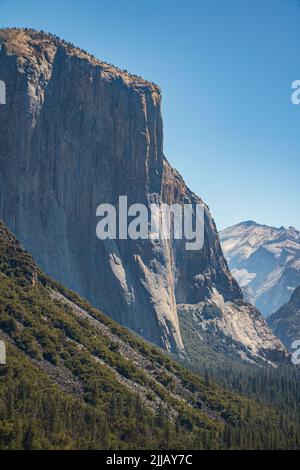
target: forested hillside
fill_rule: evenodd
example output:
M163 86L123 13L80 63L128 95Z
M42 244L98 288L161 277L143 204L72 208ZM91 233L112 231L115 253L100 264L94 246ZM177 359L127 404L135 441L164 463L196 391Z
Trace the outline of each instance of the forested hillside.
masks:
M264 448L295 448L298 444L296 433L288 433L285 417L272 407L241 396L217 385L206 375L197 375L180 366L154 346L149 345L132 333L118 325L76 295L45 276L11 233L1 223L0 228L0 338L5 341L7 348L7 366L0 366L0 449L7 449L102 449L157 449Z

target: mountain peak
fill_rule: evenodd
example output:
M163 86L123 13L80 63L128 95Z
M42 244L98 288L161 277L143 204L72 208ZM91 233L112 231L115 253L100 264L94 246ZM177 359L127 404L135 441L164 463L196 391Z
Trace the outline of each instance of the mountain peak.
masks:
M292 302L296 302L296 300L299 304L300 300L300 286L296 288L293 293L291 299Z
M162 238L157 245L151 238L144 240L99 240L96 235L97 218L95 209L104 202L117 207L120 195L128 195L128 204L157 202L161 204L202 204L201 199L191 192L177 172L172 170L163 153L163 128L159 90L151 83L97 60L91 55L52 35L30 30L13 29L0 31L0 42L4 45L0 54L1 79L7 82L8 107L1 107L0 118L1 137L0 144L1 165L0 180L0 217L17 236L45 272L82 296L123 325L170 352L183 355L185 350L182 338L179 318L180 304L187 310L197 305L205 317L209 301L219 302L219 336L227 335L232 349L238 341L240 358L247 355L255 361L272 360L274 350L284 357L284 348L272 334L259 314L243 302L242 291L229 271L222 252L216 227L209 211L205 205L204 244L203 250L186 251L185 240L171 241ZM234 325L232 311L236 312L239 325ZM248 331L242 334L238 330L243 330L246 316Z

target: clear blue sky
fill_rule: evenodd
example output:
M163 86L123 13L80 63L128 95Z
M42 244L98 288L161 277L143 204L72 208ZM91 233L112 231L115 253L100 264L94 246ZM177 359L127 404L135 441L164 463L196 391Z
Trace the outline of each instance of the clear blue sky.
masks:
M163 109L165 132L165 154L172 164L181 172L190 188L201 196L210 207L219 229L249 219L276 226L292 225L300 229L300 128L300 107L291 103L291 83L300 77L300 0L292 0L58 0L0 0L0 23L4 26L25 26L52 32L89 51L100 58L158 83L163 91Z

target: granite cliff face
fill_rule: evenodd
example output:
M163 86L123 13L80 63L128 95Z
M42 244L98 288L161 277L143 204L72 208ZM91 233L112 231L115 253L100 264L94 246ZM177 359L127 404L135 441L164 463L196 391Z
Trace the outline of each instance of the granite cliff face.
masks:
M7 106L0 106L0 216L47 273L77 292L123 325L131 328L149 340L173 352L182 352L184 348L181 337L178 318L178 305L197 307L210 300L213 294L221 297L224 305L243 306L242 314L250 325L247 331L249 355L260 355L267 358L275 351L285 357L285 352L280 342L271 335L265 344L257 343L258 330L267 328L263 320L242 303L241 290L229 271L221 249L215 225L205 205L205 244L201 251L186 251L182 241L121 240L103 242L96 238L96 207L102 203L114 203L117 207L119 195L128 195L128 204L158 202L175 203L202 202L196 195L189 191L181 177L170 166L163 154L163 138L160 89L154 84L104 63L53 36L26 30L1 30L0 35L0 79L5 81L7 86ZM227 334L236 335L235 328Z
M221 231L220 236L223 250L230 268L243 290L245 298L255 305L266 316L272 314L289 300L292 292L300 283L300 232L292 227L285 229L284 227L276 228L258 224L252 221L247 221Z

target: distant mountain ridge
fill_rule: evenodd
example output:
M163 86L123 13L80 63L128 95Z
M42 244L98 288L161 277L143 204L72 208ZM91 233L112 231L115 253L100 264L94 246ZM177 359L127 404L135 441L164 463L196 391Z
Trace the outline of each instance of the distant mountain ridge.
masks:
M253 302L262 313L267 316L275 312L288 301L294 289L300 285L300 232L291 226L287 229L283 227L277 228L258 224L253 221L246 221L219 232L223 251L232 272L242 288L246 299Z

